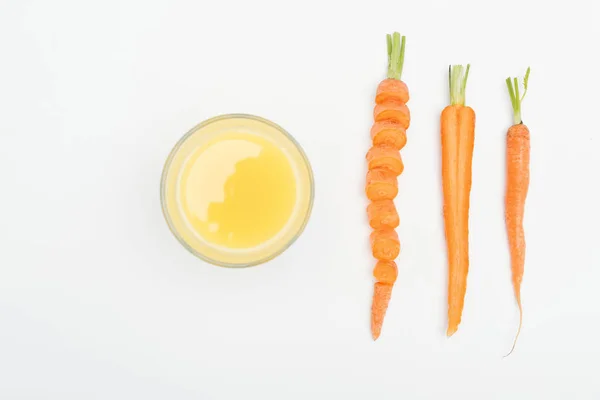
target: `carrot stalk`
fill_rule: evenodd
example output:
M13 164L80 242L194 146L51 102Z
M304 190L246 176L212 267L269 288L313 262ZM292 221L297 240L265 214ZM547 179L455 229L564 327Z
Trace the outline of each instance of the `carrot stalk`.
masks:
M404 60L405 48L405 36L401 36L398 32L394 32L393 35L388 34L387 37L388 61L388 69L387 78L392 79L401 80L402 73Z
M468 226L469 216L473 150L474 146L475 114L472 108L465 106L466 98L466 85L470 66L455 65L450 67L449 72L450 105L442 110L441 121L442 163L442 175L444 202L444 220L448 259L448 321L447 336L451 336L456 332L461 321L469 266L469 247L468 243L469 231Z
M400 253L400 242L395 229L400 222L393 200L398 193L397 176L403 172L404 167L399 151L406 143L406 131L410 123L410 113L405 103L409 100L408 87L401 80L405 50L405 37L396 32L386 36L388 63L387 77L378 85L373 113L374 124L371 130L372 146L366 155L368 170L365 192L371 202L367 208L369 223L373 230L370 236L372 253L373 257L378 260L373 272L375 279L371 312L371 331L374 341L379 338L397 275L397 267L394 261Z
M511 354L514 350L521 331L523 319L523 309L521 299L521 286L524 270L526 246L523 224L525 204L529 186L530 134L527 126L523 124L521 114L521 104L527 92L530 68L528 68L523 81L524 92L521 97L519 93L518 81L516 77L511 83L511 78L506 78L507 85L513 109L513 124L507 131L507 148L506 152L507 162L507 175L505 201L505 217L511 260L512 280L515 297L519 311L519 325L510 351L505 357Z

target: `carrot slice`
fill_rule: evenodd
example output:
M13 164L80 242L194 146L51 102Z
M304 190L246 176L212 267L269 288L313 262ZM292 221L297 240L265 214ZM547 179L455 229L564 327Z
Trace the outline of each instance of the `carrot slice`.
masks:
M394 101L390 101L382 104L377 104L374 109L374 118L375 122L384 121L393 121L398 123L406 129L408 129L410 124L410 112L408 108L405 104L398 102Z
M401 124L391 121L382 121L374 123L371 129L371 138L374 145L388 145L398 150L401 150L405 146L407 141L406 130Z
M388 102L393 101L401 103L407 103L409 100L409 94L407 86L403 81L396 79L387 78L378 84L377 92L375 100L376 104L382 104Z
M379 168L386 169L397 176L403 172L404 166L400 154L398 150L390 146L378 145L380 146L372 146L366 156L368 163L368 168L371 169Z
M371 233L370 237L373 257L379 260L383 260L392 261L398 257L400 250L400 242L396 231L391 229L384 229L382 230L375 230Z
M397 278L398 273L397 264L393 261L378 261L373 271L373 275L378 282L390 284L394 284Z
M374 290L371 315L371 330L373 339L376 340L380 335L384 319L391 297L393 285L378 282L374 284Z
M399 217L394 202L391 200L378 200L370 203L367 208L367 212L370 226L374 229L393 229L399 226Z
M377 169L372 169L367 172L367 181L365 191L368 199L372 200L372 201L393 199L398 193L398 183L394 174L384 169L376 168Z

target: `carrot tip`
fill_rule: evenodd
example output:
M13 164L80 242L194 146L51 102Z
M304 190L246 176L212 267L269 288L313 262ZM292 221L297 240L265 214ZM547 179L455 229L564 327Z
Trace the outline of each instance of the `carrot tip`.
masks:
M380 335L386 312L388 307L392 292L393 285L377 282L374 286L374 290L371 314L371 331L373 340L377 340Z
M448 327L447 332L446 334L448 338L452 336L453 334L457 332L458 327Z
M523 310L520 298L520 292L517 296L517 299L519 311L519 324L516 335L515 336L512 347L508 354L502 357L505 358L512 354L515 349L521 330L522 326L523 318Z

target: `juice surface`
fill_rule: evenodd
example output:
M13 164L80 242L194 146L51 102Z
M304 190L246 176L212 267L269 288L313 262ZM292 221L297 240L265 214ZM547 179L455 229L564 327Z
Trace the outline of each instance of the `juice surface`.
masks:
M177 193L179 206L189 229L202 240L218 246L234 249L254 248L276 237L283 230L293 214L297 199L296 177L288 156L273 142L263 137L249 133L230 132L218 136L194 150L183 163L177 184Z
M177 142L166 161L161 179L161 203L164 216L171 231L180 243L195 256L215 265L234 268L254 266L270 260L287 249L299 236L307 223L313 205L314 187L312 170L305 154L297 142L281 127L263 118L246 114L229 114L215 117L196 125Z

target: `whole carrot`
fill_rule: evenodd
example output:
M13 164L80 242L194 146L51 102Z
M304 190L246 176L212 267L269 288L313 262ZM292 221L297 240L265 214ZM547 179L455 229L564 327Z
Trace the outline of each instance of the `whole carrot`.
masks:
M506 160L507 170L505 202L505 217L511 260L512 279L515 296L519 311L519 326L511 350L507 355L511 354L514 349L521 330L523 315L523 310L521 302L521 286L524 270L526 244L523 224L525 204L529 186L530 140L530 134L527 126L523 124L521 116L521 103L526 95L530 68L528 68L523 80L524 92L521 98L519 91L519 83L517 78L507 78L506 81L513 109L513 125L508 129L506 145Z
M472 160L474 143L475 115L473 109L465 105L465 91L470 65L465 66L458 65L450 67L449 74L450 98L451 104L443 109L441 116L442 169L445 233L447 245L449 274L448 279L448 321L447 336L451 336L456 332L461 321L469 265L468 224L469 216L471 181Z
M366 156L368 167L367 180L365 190L367 196L371 202L367 209L369 223L373 231L370 237L373 257L378 260L373 272L375 280L371 313L371 331L375 341L380 335L384 319L397 275L397 267L394 261L400 251L400 243L395 229L400 222L393 200L398 193L397 176L403 172L404 167L399 152L406 143L406 131L410 123L410 113L406 105L410 97L406 84L401 81L405 46L405 37L396 32L392 35L387 35L388 65L387 79L380 82L378 86L373 113L374 123L371 130L372 146Z

